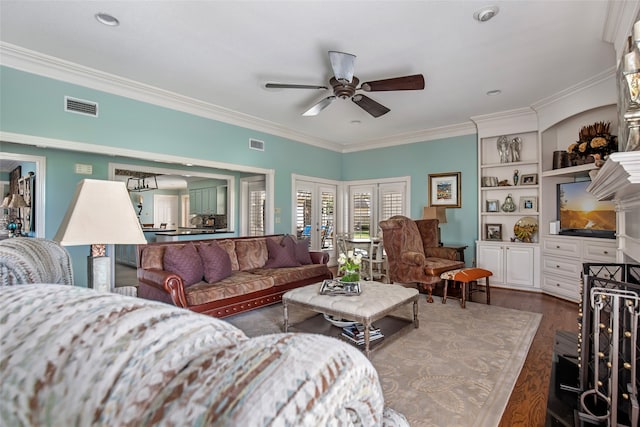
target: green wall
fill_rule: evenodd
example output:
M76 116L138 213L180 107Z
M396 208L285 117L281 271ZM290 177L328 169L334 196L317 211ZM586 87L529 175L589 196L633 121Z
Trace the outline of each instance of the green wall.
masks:
M472 260L473 242L477 237L477 162L476 135L471 135L343 154L272 135L161 107L5 67L0 67L0 131L20 134L215 161L275 170L275 208L280 208L280 223L275 224L275 233L288 233L292 229L291 206L291 174L298 174L333 180L349 180L370 179L409 175L412 179L411 216L417 219L427 202L427 177L429 173L462 171L462 209L447 209L448 223L442 226L443 242L468 243L467 264ZM53 238L79 180L86 178L108 179L108 162L126 162L115 157L5 143L0 140L0 151L46 156L47 160L46 187L46 238ZM64 95L97 102L99 106L98 118L63 112ZM74 269L78 285L86 281L85 259L89 248L69 248L74 258ZM75 175L74 163L93 164L93 176ZM248 149L250 137L265 141L265 152ZM136 161L137 164L159 165L152 162ZM238 189L240 173L236 181Z

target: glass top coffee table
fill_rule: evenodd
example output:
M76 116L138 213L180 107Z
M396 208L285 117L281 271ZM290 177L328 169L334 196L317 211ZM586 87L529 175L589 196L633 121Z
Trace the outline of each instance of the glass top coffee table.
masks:
M289 331L288 306L293 305L335 317L354 321L364 325L364 351L367 357L371 355L370 328L372 323L385 318L399 320L402 327L395 326L388 331L383 324L378 325L384 330L385 338L382 342L376 343L376 348L389 341L390 336L398 337L400 331L413 324L415 329L419 327L418 316L418 299L419 293L417 289L409 288L398 285L367 281L360 281L362 292L358 295L351 296L341 295L323 295L319 293L321 283L314 284L291 290L285 293L282 298L284 314L284 332ZM390 313L402 306L413 303L413 319L404 319L389 315ZM320 316L324 325L333 326ZM310 331L323 333L317 330ZM298 330L300 325L295 325Z

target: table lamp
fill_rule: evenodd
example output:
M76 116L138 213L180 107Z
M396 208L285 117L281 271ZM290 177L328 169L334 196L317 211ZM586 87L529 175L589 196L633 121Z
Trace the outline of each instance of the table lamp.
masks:
M440 246L444 246L441 239L441 235L440 224L447 223L446 212L446 208L442 207L423 207L423 215L422 219L437 219L439 223L438 228L438 241Z
M109 258L106 254L106 244L147 244L128 192L123 182L100 180L84 179L77 184L76 191L68 209L56 234L54 240L65 246L91 245L91 251L88 260L88 286L101 291L109 291L111 287L111 263Z

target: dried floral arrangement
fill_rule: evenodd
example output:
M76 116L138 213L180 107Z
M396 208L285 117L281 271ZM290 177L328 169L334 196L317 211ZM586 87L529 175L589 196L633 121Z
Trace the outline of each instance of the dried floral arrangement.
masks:
M568 147L567 150L571 157L571 161L573 165L578 165L587 163L600 162L604 161L610 153L618 151L617 137L610 134L611 122L596 122L596 123L582 127L579 133L579 140Z

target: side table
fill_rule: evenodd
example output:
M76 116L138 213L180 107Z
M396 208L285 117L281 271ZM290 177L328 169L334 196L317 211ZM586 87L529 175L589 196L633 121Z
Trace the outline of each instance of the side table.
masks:
M455 249L457 252L459 261L465 262L464 256L464 252L468 246L468 245L456 243L443 243L443 247L446 248Z

